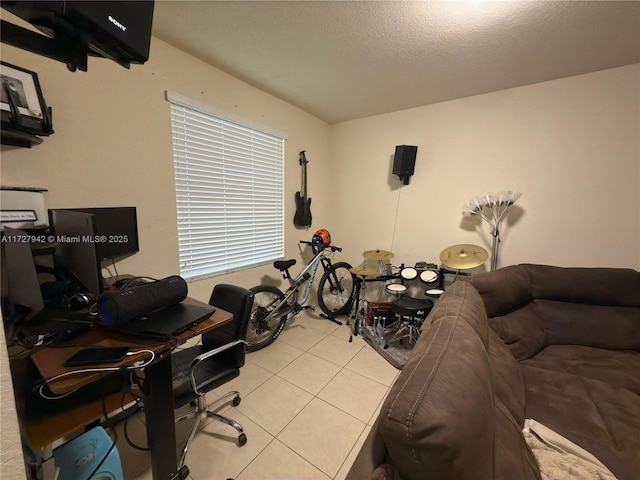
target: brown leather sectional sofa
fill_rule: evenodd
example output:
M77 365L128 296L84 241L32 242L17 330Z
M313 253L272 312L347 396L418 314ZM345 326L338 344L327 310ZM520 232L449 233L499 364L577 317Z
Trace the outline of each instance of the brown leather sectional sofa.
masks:
M630 269L566 268L538 265L516 265L456 281L436 303L407 362L386 399L373 428L348 475L348 479L528 480L541 478L540 468L522 433L525 419L533 418L593 454L620 480L640 480L640 273Z

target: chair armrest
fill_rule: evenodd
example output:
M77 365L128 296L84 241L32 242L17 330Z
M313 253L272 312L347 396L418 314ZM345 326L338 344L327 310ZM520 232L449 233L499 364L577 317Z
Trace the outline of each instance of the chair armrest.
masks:
M211 357L242 344L246 346L248 343L244 340L236 340L219 347L201 354L196 357L192 360L190 365L191 371L190 378L193 391L198 395L202 395L204 393L199 392L197 386L194 373L196 368L199 363Z

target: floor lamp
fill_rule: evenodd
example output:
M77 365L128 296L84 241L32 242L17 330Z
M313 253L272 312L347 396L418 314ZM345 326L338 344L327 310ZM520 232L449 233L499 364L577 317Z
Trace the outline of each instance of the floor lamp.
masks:
M462 215L467 216L478 215L490 225L492 229L491 233L493 238L492 244L491 263L491 271L494 271L497 267L498 251L500 240L499 226L509 207L515 203L521 195L521 192L511 191L502 191L494 194L490 193L473 197L469 203L463 207Z

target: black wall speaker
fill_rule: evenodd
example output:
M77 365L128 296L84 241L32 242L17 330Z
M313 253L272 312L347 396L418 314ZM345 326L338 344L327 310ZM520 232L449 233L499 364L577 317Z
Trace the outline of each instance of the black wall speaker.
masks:
M409 184L409 179L414 173L416 156L417 154L417 146L404 145L396 146L393 167L392 173L399 176L405 185Z
M103 294L97 299L99 317L105 322L110 324L125 323L137 320L157 310L175 305L183 301L187 296L188 288L184 279L179 276L171 276L157 281L142 285L126 288L117 292Z

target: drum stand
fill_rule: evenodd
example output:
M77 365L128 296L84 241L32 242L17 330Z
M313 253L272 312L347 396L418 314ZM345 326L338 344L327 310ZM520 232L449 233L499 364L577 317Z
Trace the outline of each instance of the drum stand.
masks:
M416 343L420 335L419 328L413 320L408 321L403 317L399 322L401 325L395 333L390 341L394 342L400 338L401 344L404 337L409 337L409 343Z
M359 332L361 328L360 323L366 314L366 285L364 275L354 274L355 288L356 295L354 301L354 307L355 309L353 314L354 322L353 328L349 338L349 342L352 342L354 336L358 336ZM362 301L361 298L361 291L362 293Z
M369 310L369 303L366 297L366 282L377 282L381 281L379 277L370 279L366 279L367 273L358 274L354 273L355 289L356 293L354 303L355 307L352 318L354 319L354 326L349 338L349 342L353 342L353 337L359 335L366 336L369 340L382 345L386 348L389 346L385 343L384 328L380 323L379 319L372 317L372 325L368 327L366 317Z
M370 337L365 318L368 312L368 302L366 299L366 282L371 281L385 281L392 278L387 263L395 255L391 252L378 249L362 252L365 259L365 265L358 267L354 267L350 269L354 279L355 285L355 297L352 315L354 322L353 328L348 342L352 342L353 336L357 336L361 331ZM373 338L369 339L384 342L384 331L380 332L379 325L372 325L374 332ZM378 271L371 267L366 266L366 260L376 261L378 265ZM377 274L376 278L367 280L366 277ZM361 324L364 318L365 325Z

